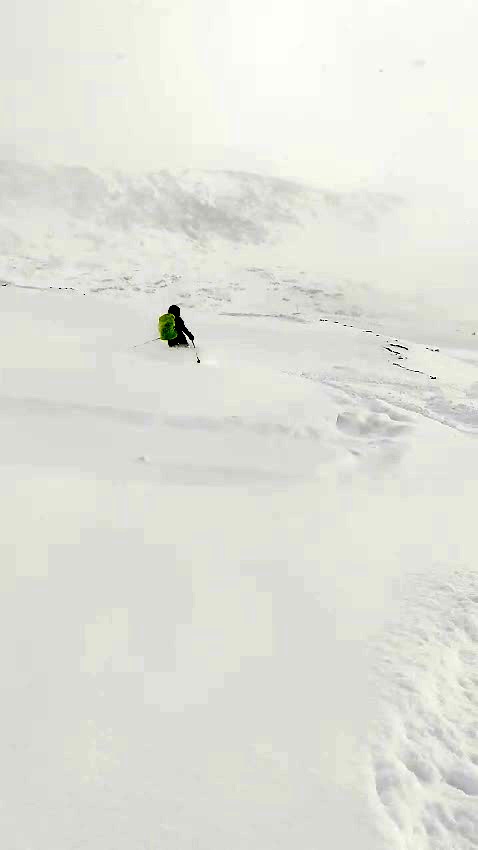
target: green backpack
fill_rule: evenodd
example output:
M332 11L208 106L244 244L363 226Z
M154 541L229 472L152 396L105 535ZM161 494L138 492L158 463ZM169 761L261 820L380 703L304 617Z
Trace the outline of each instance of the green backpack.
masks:
M175 325L175 317L172 313L168 313L159 317L158 324L158 328L159 336L161 340L172 340L177 337L177 333Z

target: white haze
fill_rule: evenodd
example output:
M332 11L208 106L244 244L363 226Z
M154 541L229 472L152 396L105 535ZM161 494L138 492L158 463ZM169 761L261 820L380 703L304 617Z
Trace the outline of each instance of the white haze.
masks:
M426 185L463 187L478 186L476 100L478 10L472 0L417 0L412 4L398 0L283 0L201 0L81 0L19 0L14 4L2 4L0 34L0 70L2 105L0 141L6 157L147 170L167 167L238 168L303 179L331 187L404 181Z
M366 267L345 233L338 272L346 265L349 278L379 282L380 288L421 294L426 302L453 306L464 314L476 305L475 235L478 223L477 107L476 102L478 10L472 0L401 2L397 0L302 0L277 3L272 0L101 0L43 0L19 0L0 9L0 159L52 164L85 165L94 169L114 168L137 173L171 169L237 170L300 180L325 189L366 189L399 194L410 206L406 227L398 230L395 240L389 231ZM316 272L329 273L335 269L321 254L323 242L317 242Z

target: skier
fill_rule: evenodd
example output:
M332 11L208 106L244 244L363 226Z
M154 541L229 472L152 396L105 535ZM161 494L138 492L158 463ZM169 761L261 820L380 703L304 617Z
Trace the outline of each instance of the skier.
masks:
M186 336L193 342L194 340L194 336L186 327L183 320L180 316L180 308L176 305L170 305L168 312L176 317L174 322L177 335L174 339L168 339L168 346L171 347L178 346L189 347Z

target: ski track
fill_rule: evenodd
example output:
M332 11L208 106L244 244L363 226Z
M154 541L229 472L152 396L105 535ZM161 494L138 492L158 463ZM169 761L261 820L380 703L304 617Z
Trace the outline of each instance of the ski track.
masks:
M250 466L244 458L236 467L223 462L213 466L201 465L191 457L187 463L177 463L149 449L129 458L144 465L140 477L153 475L155 467L164 483L182 483L187 485L228 483L242 485L248 482L286 484L303 483L313 477L324 451L330 455L334 441L333 430L315 426L308 422L290 423L237 415L223 416L204 416L188 414L166 414L156 411L136 410L104 405L95 405L41 398L0 396L0 412L11 418L21 416L23 421L29 421L36 415L49 424L53 415L56 420L83 417L85 422L112 423L131 429L139 438L136 445L141 446L141 435L158 436L163 428L221 437L225 440L243 433L267 442L270 448L272 439L287 452L287 440L305 445L310 459L310 469L299 472L280 470L278 461L276 471L256 465ZM405 449L413 427L412 418L382 402L360 398L360 404L339 408L336 419L336 447L359 459L368 460L373 456L375 464L397 462ZM63 457L53 443L53 457ZM96 432L92 432L89 439L94 441Z
M310 374L302 372L300 376L306 379L320 383L333 389L358 402L364 401L374 406L377 400L394 408L410 414L415 414L437 422L445 426L467 434L478 434L478 407L473 399L468 405L465 401L454 403L446 399L441 391L428 397L426 405L421 401L419 391L415 402L403 398L403 383L390 381L388 382L368 380L365 388L356 389L357 384L353 387L330 376L324 375ZM366 388L373 387L373 391Z
M416 846L429 850L473 850L478 844L478 706L476 700L476 688L478 684L478 575L463 567L441 578L423 575L409 582L401 619L388 633L388 638L374 649L378 660L376 667L385 721L370 743L371 770L376 792L376 802L393 825L400 846L412 850Z
M103 405L82 404L43 398L0 396L0 429L3 439L2 462L38 465L36 446L43 443L51 464L65 468L74 468L108 474L113 467L119 477L140 480L159 480L163 485L206 486L292 486L310 481L322 456L331 454L322 430L306 423L277 422L244 416L203 416L191 414L165 414L158 411L135 410ZM21 426L28 433L36 420L34 440L29 441L20 457L6 448L12 440L12 426L17 435ZM80 444L70 437L65 425L75 419L83 420L83 439ZM169 456L168 447L173 431L181 439L182 459ZM200 462L205 451L220 438L222 448L216 451L216 460L213 464ZM121 449L110 436L110 425L126 429ZM285 451L291 459L291 450L295 444L298 451L293 465L285 468L281 462ZM92 461L86 445L101 447L101 460ZM249 449L241 451L242 443L247 436ZM125 446L129 446L129 454L125 454Z
M151 411L128 409L104 405L97 405L74 403L66 401L62 402L45 398L0 396L0 412L15 416L19 414L26 416L38 415L48 417L52 415L69 417L73 414L96 418L129 426L149 427L162 426L184 430L219 432L231 430L244 430L263 437L280 436L301 440L320 440L323 435L319 428L306 424L294 426L281 422L261 421L237 415L220 417L189 415L164 415Z

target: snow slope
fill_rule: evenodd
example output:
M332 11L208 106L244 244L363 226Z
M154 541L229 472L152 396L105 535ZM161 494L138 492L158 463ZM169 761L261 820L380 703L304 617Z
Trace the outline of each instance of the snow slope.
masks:
M130 174L2 161L0 165L0 281L46 287L59 286L110 294L124 298L142 293L156 296L172 289L202 310L226 309L313 315L340 311L358 317L374 305L376 314L393 316L400 301L411 298L413 310L421 309L433 322L433 305L442 301L453 318L469 319L470 305L478 309L475 280L477 271L475 247L478 209L463 208L463 199L452 194L404 191L400 194L369 191L339 192L248 173L195 171Z
M384 315L372 326L331 313L306 321L301 315L223 315L184 308L185 322L194 330L202 359L155 344L131 347L154 336L156 316L176 292L167 288L161 299L139 297L124 302L86 295L6 286L0 289L0 421L2 736L0 843L11 850L225 850L313 850L471 850L478 842L478 588L475 510L478 493L478 353L475 336L445 322L430 329L402 314L403 335L389 335Z

